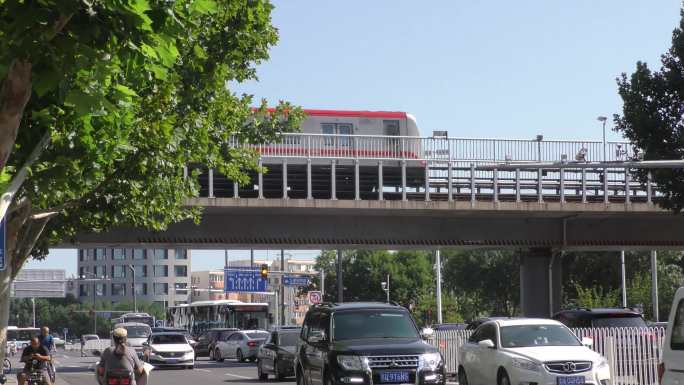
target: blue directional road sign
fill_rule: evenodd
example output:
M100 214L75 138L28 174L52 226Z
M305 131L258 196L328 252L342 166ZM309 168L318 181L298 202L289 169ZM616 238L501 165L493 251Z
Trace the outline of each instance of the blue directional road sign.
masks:
M261 277L260 271L254 270L247 270L230 268L232 269L224 269L224 292L266 292L267 280Z
M287 275L282 278L283 285L288 286L307 286L311 283L309 277L303 276L291 276L293 275L287 276Z
M6 268L6 255L5 251L6 243L6 215L0 222L0 271L4 271Z

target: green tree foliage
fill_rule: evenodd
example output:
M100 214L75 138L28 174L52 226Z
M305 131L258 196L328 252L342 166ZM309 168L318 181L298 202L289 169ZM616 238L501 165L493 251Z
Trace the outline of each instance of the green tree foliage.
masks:
M637 62L635 72L628 76L624 72L618 80L618 89L623 102L622 115L614 115L615 129L622 134L634 144L635 150L639 150L645 160L671 159L683 159L684 139L682 109L684 105L684 17L672 35L672 46L662 57L660 71L652 71L645 62ZM684 170L680 169L667 170L659 169L653 171L653 179L665 196L657 201L665 208L678 212L684 207ZM638 175L642 182L646 182L647 174L641 171Z
M447 250L442 253L444 262L443 275L444 289L454 298L459 305L461 316L467 320L471 320L484 316L498 315L502 316L515 315L519 313L520 302L519 297L519 275L520 257L518 252L510 251L476 250L468 251Z
M586 288L576 283L574 285L576 293L576 298L571 301L572 307L591 308L607 308L618 307L620 302L619 298L620 294L619 290L611 290L605 291L601 286L595 286Z
M208 166L236 181L246 183L247 171L258 167L255 151L229 145L233 142L256 143L275 140L280 132L297 130L303 111L283 102L273 111L266 110L265 100L255 112L251 96L233 94L228 84L255 78L255 65L268 58L268 49L277 42L277 31L271 24L272 6L268 0L182 0L170 2L143 0L103 0L88 2L73 0L50 0L40 1L0 0L0 174L12 177L26 163L35 148L38 156L11 204L8 216L7 255L10 267L0 275L0 346L4 340L4 327L7 323L10 281L29 256L43 258L51 244L67 242L78 232L102 232L113 226L133 226L163 231L172 222L199 218L199 211L186 205L187 199L198 195L197 171L184 178L183 166L197 164ZM35 147L41 138L51 139L45 151Z

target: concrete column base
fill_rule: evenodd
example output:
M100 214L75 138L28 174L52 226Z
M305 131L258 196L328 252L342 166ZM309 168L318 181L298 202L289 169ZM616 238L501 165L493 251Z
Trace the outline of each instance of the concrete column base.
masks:
M553 258L553 250L550 248L534 248L521 258L520 275L520 298L522 315L526 317L538 317L547 318L551 316L556 312L560 310L562 298L562 267L560 254ZM549 285L549 267L553 260L552 273L552 286Z

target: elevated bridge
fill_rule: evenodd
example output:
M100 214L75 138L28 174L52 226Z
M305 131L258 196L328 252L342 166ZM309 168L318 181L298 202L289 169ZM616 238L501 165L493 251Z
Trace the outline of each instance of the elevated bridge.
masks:
M252 147L261 154L260 163L268 172L252 174L250 185L239 185L210 169L200 169L201 195L188 201L188 205L204 207L203 219L198 226L188 221L172 225L164 233L121 228L102 234L82 234L76 241L80 247L125 245L182 245L194 248L309 248L319 249L380 248L384 249L457 247L466 248L504 248L529 249L529 256L523 259L522 295L525 314L548 315L548 300L557 297L553 303L560 304L560 284L551 275L560 275L560 263L552 263L559 251L568 250L678 249L684 247L684 217L660 209L657 204L663 195L652 181L652 174L684 167L683 161L651 162L627 161L634 157L627 143L607 143L604 161L602 143L587 141L543 141L294 134L286 134L279 142ZM550 282L558 289L550 290Z

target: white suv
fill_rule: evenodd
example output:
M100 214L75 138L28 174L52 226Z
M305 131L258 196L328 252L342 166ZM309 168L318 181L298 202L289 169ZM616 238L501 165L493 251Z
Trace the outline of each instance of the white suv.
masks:
M458 373L460 385L508 385L512 384L531 385L611 385L608 362L597 353L588 348L593 342L589 339L581 341L565 326L557 321L542 319L506 319L487 322L478 327L467 342L459 350L459 364Z
M675 294L668 325L666 338L664 343L663 354L663 361L660 366L661 384L666 385L679 385L684 384L684 287L680 287Z

